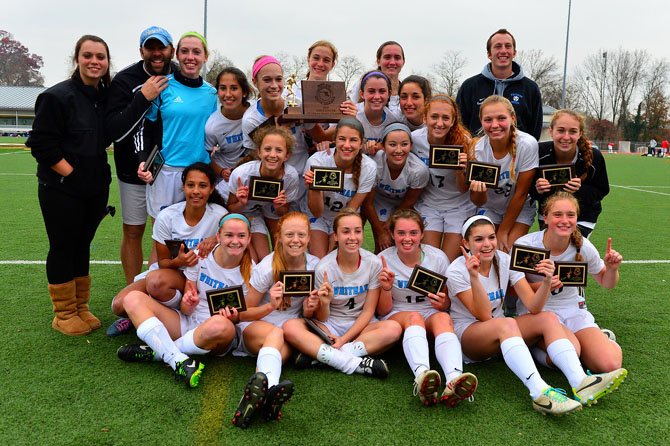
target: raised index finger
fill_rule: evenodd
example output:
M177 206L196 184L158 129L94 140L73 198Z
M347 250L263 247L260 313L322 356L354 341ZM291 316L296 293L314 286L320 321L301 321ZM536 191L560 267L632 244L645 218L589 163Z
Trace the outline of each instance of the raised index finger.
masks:
M382 266L385 269L387 269L387 264L386 260L384 256L381 256Z
M612 248L612 239L610 236L607 241L607 244L606 253L610 253Z
M467 252L465 248L462 246L460 246L460 248L465 259L466 260L468 260L470 256Z
M328 276L327 271L324 271L323 279L323 283L326 284L328 283Z

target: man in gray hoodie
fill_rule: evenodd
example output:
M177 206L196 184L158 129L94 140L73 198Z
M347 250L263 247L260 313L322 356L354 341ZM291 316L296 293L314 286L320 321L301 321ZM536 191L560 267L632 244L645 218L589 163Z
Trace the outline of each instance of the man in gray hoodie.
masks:
M517 128L539 139L541 133L543 116L541 95L538 85L532 80L525 76L521 67L513 60L516 55L516 42L512 34L505 29L499 29L488 38L486 46L489 62L480 73L466 80L459 89L456 100L465 126L474 134L480 130L479 109L482 102L490 95L499 95L509 99L515 109L517 121Z

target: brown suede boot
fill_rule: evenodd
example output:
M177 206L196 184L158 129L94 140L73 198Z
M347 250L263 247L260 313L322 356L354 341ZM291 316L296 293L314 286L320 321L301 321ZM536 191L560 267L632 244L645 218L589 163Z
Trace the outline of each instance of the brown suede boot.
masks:
M92 314L89 310L91 279L90 275L75 278L76 290L77 312L79 317L89 326L91 330L95 330L101 328L101 323L99 319Z
M52 327L64 334L74 336L85 335L91 332L90 326L80 318L77 313L77 304L75 291L76 287L74 280L61 284L49 284L48 286L55 316L52 323Z

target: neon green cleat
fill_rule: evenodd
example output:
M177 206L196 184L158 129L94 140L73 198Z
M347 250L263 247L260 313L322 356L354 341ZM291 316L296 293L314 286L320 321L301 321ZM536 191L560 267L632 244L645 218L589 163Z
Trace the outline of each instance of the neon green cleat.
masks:
M549 414L558 416L563 414L567 414L576 411L581 410L582 406L579 402L567 397L565 390L550 387L543 391L542 395L534 400L533 401L533 408L544 415Z
M627 376L627 369L621 368L608 373L589 375L582 381L578 387L572 389L576 400L585 405L590 406L597 403L599 399L617 389Z

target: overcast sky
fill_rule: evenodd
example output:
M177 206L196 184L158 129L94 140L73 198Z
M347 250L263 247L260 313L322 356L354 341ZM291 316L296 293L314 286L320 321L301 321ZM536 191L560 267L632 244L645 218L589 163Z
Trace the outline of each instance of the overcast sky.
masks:
M478 73L486 62L485 41L492 32L501 27L508 28L516 37L518 50L539 49L555 57L563 67L568 0L545 1L531 0L402 1L394 0L379 1L341 0L331 2L298 0L281 2L208 0L208 37L210 48L220 52L245 71L257 55L281 52L299 55L305 54L309 45L318 39L328 39L335 44L341 55L356 55L368 66L374 63L376 49L382 41L395 40L403 45L407 61L400 77L416 72L428 72L445 50L459 50L468 60L465 77ZM110 47L114 70L118 71L138 59L139 35L143 29L151 25L163 26L177 39L184 31L203 30L204 1L163 0L159 1L121 0L102 2L74 0L3 1L0 19L0 28L9 31L32 52L43 56L45 65L42 70L47 86L53 85L66 77L70 70L69 61L76 40L83 34L95 34L106 40ZM665 0L609 1L573 0L572 5L568 73L588 55L601 49L647 49L653 57L670 57L670 7ZM313 4L332 5L324 8Z

